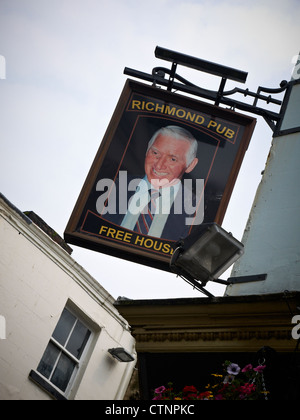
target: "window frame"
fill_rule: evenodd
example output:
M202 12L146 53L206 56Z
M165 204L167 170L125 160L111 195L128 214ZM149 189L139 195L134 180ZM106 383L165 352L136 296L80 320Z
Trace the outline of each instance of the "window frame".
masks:
M91 349L96 333L95 329L92 326L93 321L87 320L87 316L82 316L80 310L74 309L74 305L71 306L67 303L64 307L59 318L45 349L35 370L31 370L29 377L53 397L58 400L68 400L83 366L87 364L87 356ZM66 387L65 391L62 390L51 381L57 365L63 353L65 355L76 364ZM87 328L90 333L79 359L66 349L69 342L69 340L76 326L78 321L85 327ZM76 319L69 333L64 345L58 342L53 336L55 330L64 311L65 310L69 311ZM49 379L37 370L50 343L54 345L59 351L59 353L52 368Z

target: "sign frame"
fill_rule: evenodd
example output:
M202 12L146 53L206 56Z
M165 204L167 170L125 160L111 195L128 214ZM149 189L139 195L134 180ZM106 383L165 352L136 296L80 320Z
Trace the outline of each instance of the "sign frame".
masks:
M133 140L136 147L146 147L145 140L137 142L134 138L138 125L154 124L166 125L177 124L184 128L188 128L202 136L200 140L198 135L197 140L205 154L211 154L208 160L204 180L204 196L209 189L209 185L222 178L222 156L220 150L226 150L227 161L226 172L226 182L223 186L222 194L218 198L218 204L212 204L215 197L208 203L207 208L213 210L210 217L214 220L204 220L204 222L214 222L221 225L246 151L256 124L255 118L184 96L131 80L127 79L119 100L83 186L65 230L64 237L68 243L113 256L166 271L170 271L169 263L177 240L160 238L137 236L119 225L104 221L101 215L96 213L90 204L95 198L95 187L100 179L99 175L105 170L109 172L111 166L115 175L110 177L115 180L120 172L131 147L131 155L133 148ZM120 130L123 123L122 136L127 139L119 148ZM118 152L114 162L110 162L113 148ZM191 226L189 233L196 232L198 226ZM126 118L131 122L125 128ZM232 153L230 150L234 151L234 156L230 157Z

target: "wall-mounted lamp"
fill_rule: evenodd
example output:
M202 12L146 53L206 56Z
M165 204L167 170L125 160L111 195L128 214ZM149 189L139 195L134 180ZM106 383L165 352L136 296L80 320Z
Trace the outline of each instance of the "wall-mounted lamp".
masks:
M127 352L124 348L113 348L108 350L108 352L116 359L120 362L124 362L127 363L131 362L135 360L131 354Z
M186 281L191 284L209 297L214 297L204 287L208 281L211 281L226 285L232 284L219 278L219 276L227 270L243 253L243 244L237 240L229 233L215 223L202 224L196 233L180 241L172 257L170 265L172 271L179 275Z

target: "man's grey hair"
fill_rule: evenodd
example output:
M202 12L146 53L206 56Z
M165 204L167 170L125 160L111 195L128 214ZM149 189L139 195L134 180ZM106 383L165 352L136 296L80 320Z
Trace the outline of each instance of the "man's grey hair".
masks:
M157 137L160 135L168 136L178 140L182 140L189 141L190 147L187 153L186 157L186 161L187 167L193 162L197 155L198 143L192 134L187 130L181 127L177 126L166 126L156 131L150 140L148 144L147 153L151 147L154 143Z

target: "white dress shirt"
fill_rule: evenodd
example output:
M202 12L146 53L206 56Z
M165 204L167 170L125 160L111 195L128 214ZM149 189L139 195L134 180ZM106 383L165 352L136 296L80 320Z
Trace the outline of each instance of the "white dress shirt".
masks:
M148 233L149 236L161 238L161 236L170 212L170 210L181 186L181 182L179 182L172 186L159 189L160 195L156 200L156 211ZM121 224L122 227L133 231L140 215L142 211L151 200L151 190L155 189L148 180L146 175L139 183L135 193L130 200L127 211Z

